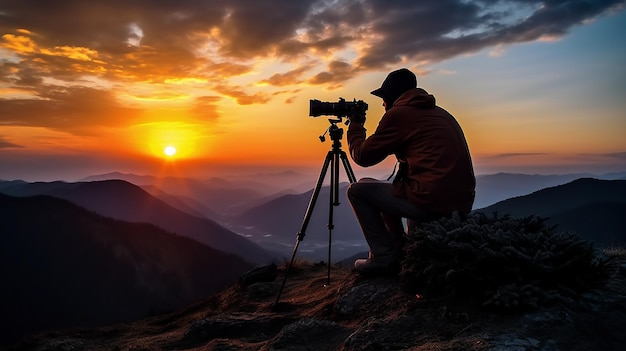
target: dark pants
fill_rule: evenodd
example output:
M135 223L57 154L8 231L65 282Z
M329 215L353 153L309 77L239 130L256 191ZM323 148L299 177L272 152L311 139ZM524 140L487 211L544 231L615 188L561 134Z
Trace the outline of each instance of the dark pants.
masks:
M406 218L409 226L426 220L427 214L417 206L405 199L393 195L392 183L379 181L371 178L364 178L355 183L350 184L347 191L347 195L353 210L363 232L365 238L370 248L370 257L377 261L397 261L400 257L406 231L401 219Z

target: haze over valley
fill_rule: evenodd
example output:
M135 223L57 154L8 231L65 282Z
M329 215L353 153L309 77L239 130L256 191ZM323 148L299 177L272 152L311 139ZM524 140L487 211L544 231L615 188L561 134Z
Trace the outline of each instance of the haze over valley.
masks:
M289 170L281 173L268 173L222 178L196 179L113 173L91 176L79 182L40 182L0 181L0 192L16 196L24 196L44 194L66 199L97 213L125 221L152 223L172 232L189 237L211 247L243 256L250 262L261 264L278 258L290 256L301 228L316 178ZM347 183L342 182L339 189L340 205L332 207L334 228L330 234L328 229L330 197L326 181L320 192L304 237L299 246L299 256L310 260L328 260L329 234L332 241L332 262L366 251L367 247L345 195ZM533 193L543 189L561 185L583 178L592 178L602 180L625 179L626 173L541 175L498 173L477 176L477 194L473 210L491 213L500 206L499 202ZM537 211L529 204L526 211L516 210L515 215L540 215L546 217L558 215L560 207L556 206L551 210ZM206 236L207 232L224 233L219 240ZM581 205L587 196L583 193L580 197Z

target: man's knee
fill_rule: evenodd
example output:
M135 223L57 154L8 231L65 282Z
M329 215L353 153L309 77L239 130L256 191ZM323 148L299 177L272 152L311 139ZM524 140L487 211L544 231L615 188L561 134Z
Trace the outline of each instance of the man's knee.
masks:
M347 188L347 192L348 198L362 197L364 193L369 192L368 188L371 188L372 184L379 182L372 178L362 178L356 182L349 184Z
M356 188L358 183L354 182L356 183L353 183L349 184L346 190L347 196L349 200L352 200L354 198L356 190L354 189Z

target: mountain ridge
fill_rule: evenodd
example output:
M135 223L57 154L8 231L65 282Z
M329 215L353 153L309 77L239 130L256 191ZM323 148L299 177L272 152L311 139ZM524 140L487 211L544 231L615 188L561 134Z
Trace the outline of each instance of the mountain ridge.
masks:
M237 254L253 263L264 264L272 261L277 256L267 251L256 244L236 234L210 219L197 217L182 211L154 197L139 187L124 180L107 180L101 181L68 183L64 182L40 182L30 183L18 181L0 181L0 191L11 195L22 196L45 194L69 200L81 206L106 216L127 221L152 223L166 230L189 237L216 249Z
M0 293L0 304L3 322L0 331L0 341L51 328L94 327L135 320L156 313L163 313L198 301L207 295L220 291L237 280L238 276L251 268L252 264L233 254L227 254L201 244L189 238L173 234L151 224L126 222L102 216L77 205L70 201L47 195L16 197L0 193L0 278L4 282Z
M475 211L520 217L532 215L547 218L547 222L558 226L565 231L574 231L585 239L591 241L600 246L626 246L626 219L618 214L626 205L626 180L603 180L591 178L581 178L566 184L547 188L522 196L514 197ZM597 211L598 206L602 206L604 211ZM576 227L575 223L579 223Z

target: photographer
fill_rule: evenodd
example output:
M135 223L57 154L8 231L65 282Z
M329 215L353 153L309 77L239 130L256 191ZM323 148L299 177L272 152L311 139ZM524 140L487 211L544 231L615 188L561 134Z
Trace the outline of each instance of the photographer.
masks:
M369 258L355 260L355 270L362 275L395 274L399 271L405 234L402 218L406 218L411 225L449 215L456 211L467 213L471 210L474 200L475 178L470 154L462 129L452 115L436 104L434 96L417 87L416 75L406 69L400 69L390 73L379 88L370 93L383 99L385 112L373 134L366 138L365 115L356 111L351 115L347 135L350 154L356 164L366 167L378 164L390 155L395 155L400 166L392 183L366 178L351 184L347 191L348 198L370 248Z

